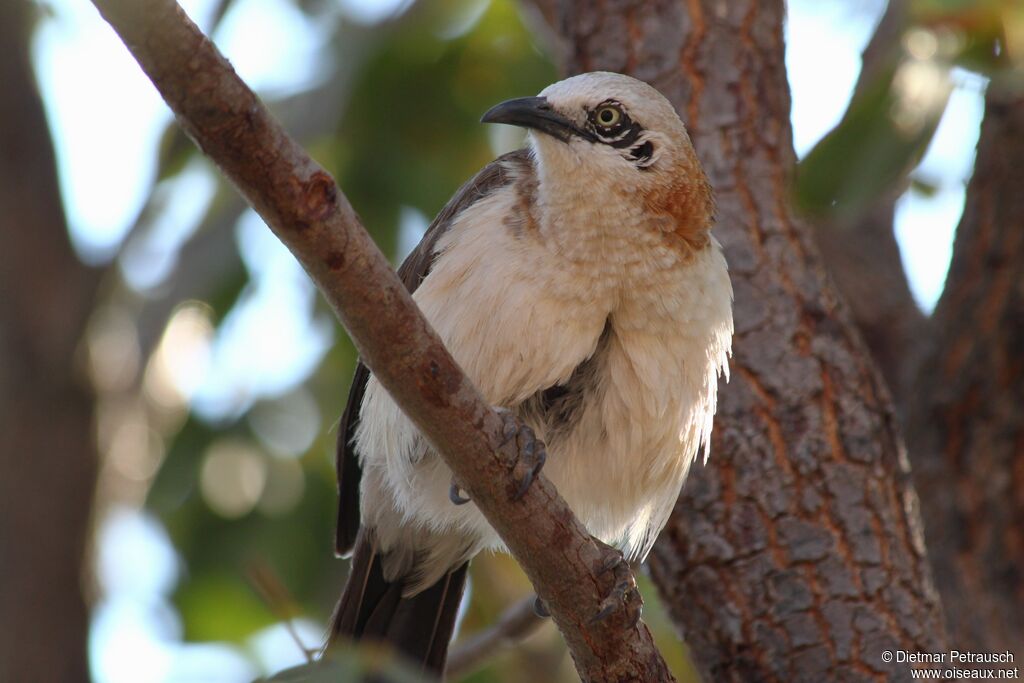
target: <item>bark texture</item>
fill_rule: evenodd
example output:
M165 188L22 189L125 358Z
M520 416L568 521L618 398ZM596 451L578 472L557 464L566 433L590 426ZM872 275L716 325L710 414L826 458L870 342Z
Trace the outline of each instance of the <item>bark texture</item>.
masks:
M0 2L0 155L0 361L0 681L72 682L89 680L86 652L88 614L82 588L82 574L97 467L92 428L93 400L85 378L75 369L75 351L93 303L98 275L80 264L70 246L57 182L55 160L43 110L28 57L34 5L23 0Z
M439 453L525 570L563 634L583 681L672 681L644 623L630 621L628 608L601 621L594 620L617 581L632 577L620 554L592 539L545 476L540 477L521 500L513 501L514 474L523 444L510 421L490 408L463 374L421 314L381 251L375 246L335 182L282 129L214 47L172 0L94 0L173 110L184 130L230 179L306 269L349 332L363 360Z
M790 210L789 183L794 165L782 31L783 1L650 1L566 2L560 21L568 46L570 72L604 69L628 73L654 84L674 102L687 125L719 200L717 236L726 249L736 294L736 332L732 382L723 388L709 466L695 469L650 559L650 570L707 681L873 681L910 679L908 665L883 662L884 650L941 651L946 644L941 615L925 553L918 507L888 394L846 310L827 281L810 230Z
M936 582L943 597L954 646L987 651L1016 650L1018 663L1024 655L1024 194L1020 189L1020 169L1024 163L1024 98L1019 91L1005 91L994 81L987 97L974 174L967 191L965 211L957 231L953 259L946 286L930 325L930 351L920 370L909 409L908 438L923 509Z

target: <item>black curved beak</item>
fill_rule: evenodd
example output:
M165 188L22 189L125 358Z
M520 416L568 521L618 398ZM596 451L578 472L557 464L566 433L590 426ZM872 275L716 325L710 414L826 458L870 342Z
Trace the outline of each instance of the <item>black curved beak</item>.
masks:
M581 128L554 110L545 97L525 97L505 101L493 107L485 113L481 119L481 123L500 123L528 128L548 134L566 143L575 135L593 141L595 136Z

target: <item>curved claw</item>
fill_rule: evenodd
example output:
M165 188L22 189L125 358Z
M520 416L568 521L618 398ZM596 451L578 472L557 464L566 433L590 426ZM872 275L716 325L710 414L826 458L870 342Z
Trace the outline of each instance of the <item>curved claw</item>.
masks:
M592 625L601 622L618 612L622 612L625 625L628 629L634 627L641 617L643 602L635 582L630 580L621 582L614 587L610 595L602 602L599 610L591 620Z
M534 602L534 613L539 617L543 618L547 618L551 616L549 611L545 603L537 596Z
M535 442L540 448L534 447L531 451L529 460L523 459L518 462L515 468L515 473L518 480L518 485L512 500L520 500L526 493L536 477L543 467L546 461L546 451L542 444Z
M545 464L547 454L543 442L537 438L533 430L519 420L509 410L501 408L497 409L503 420L502 440L498 450L512 470L514 485L510 498L515 501L523 498Z
M600 623L609 617L616 609L619 606L607 599L601 603L603 606L597 614L591 619L590 623L593 624Z
M453 480L449 490L449 498L452 503L457 506L460 506L465 504L471 502L471 498L462 497L460 488Z
M598 611L591 620L592 625L604 621L616 613L621 613L621 621L626 628L632 628L640 619L643 605L643 601L628 563L620 551L607 547L607 554L599 570L600 574L612 573L615 583L609 595L602 602Z

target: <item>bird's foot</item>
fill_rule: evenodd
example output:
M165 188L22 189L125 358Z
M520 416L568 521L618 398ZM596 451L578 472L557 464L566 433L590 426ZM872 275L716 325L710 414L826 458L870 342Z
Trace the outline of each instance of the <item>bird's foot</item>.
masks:
M540 597L536 597L534 603L534 613L539 617L543 618L547 618L551 616L546 604Z
M606 557L598 572L601 576L612 574L613 586L607 597L600 603L598 612L592 619L592 623L603 622L614 616L620 621L625 629L633 628L639 621L641 617L643 602L629 564L619 550L605 545L603 549Z
M513 479L512 500L520 500L526 493L545 463L547 455L543 442L537 438L532 429L522 422L506 409L496 408L503 421L502 440L497 451L512 471Z

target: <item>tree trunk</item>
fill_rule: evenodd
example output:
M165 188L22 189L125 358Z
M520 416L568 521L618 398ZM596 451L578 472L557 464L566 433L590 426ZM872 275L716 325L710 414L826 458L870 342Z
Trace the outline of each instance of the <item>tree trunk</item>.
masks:
M709 681L908 680L908 664L883 662L884 650L941 651L945 643L941 614L925 554L916 498L887 392L857 332L824 275L810 231L790 210L789 184L794 166L782 32L783 1L685 2L566 2L560 22L567 44L568 71L615 70L652 82L677 105L716 191L719 211L717 235L726 249L736 294L736 331L732 382L723 388L710 464L693 472L673 516L651 556L650 568L675 622L683 629L698 667Z
M0 681L89 681L86 651L88 615L82 589L82 574L96 471L92 424L93 398L75 371L73 357L93 301L97 276L78 261L70 247L56 179L55 162L44 114L31 71L28 48L33 4L20 0L0 2L0 80L4 91L0 101L0 205L2 209L0 266L0 510Z
M930 325L928 355L920 370L908 411L908 439L922 500L935 579L945 602L949 631L957 648L989 651L1016 650L1018 659L1024 655L1024 362L1024 195L1020 187L1020 169L1024 162L1024 100L1019 91L1007 95L995 81L989 89L973 177L968 188L965 210L957 232L952 263L943 294Z

